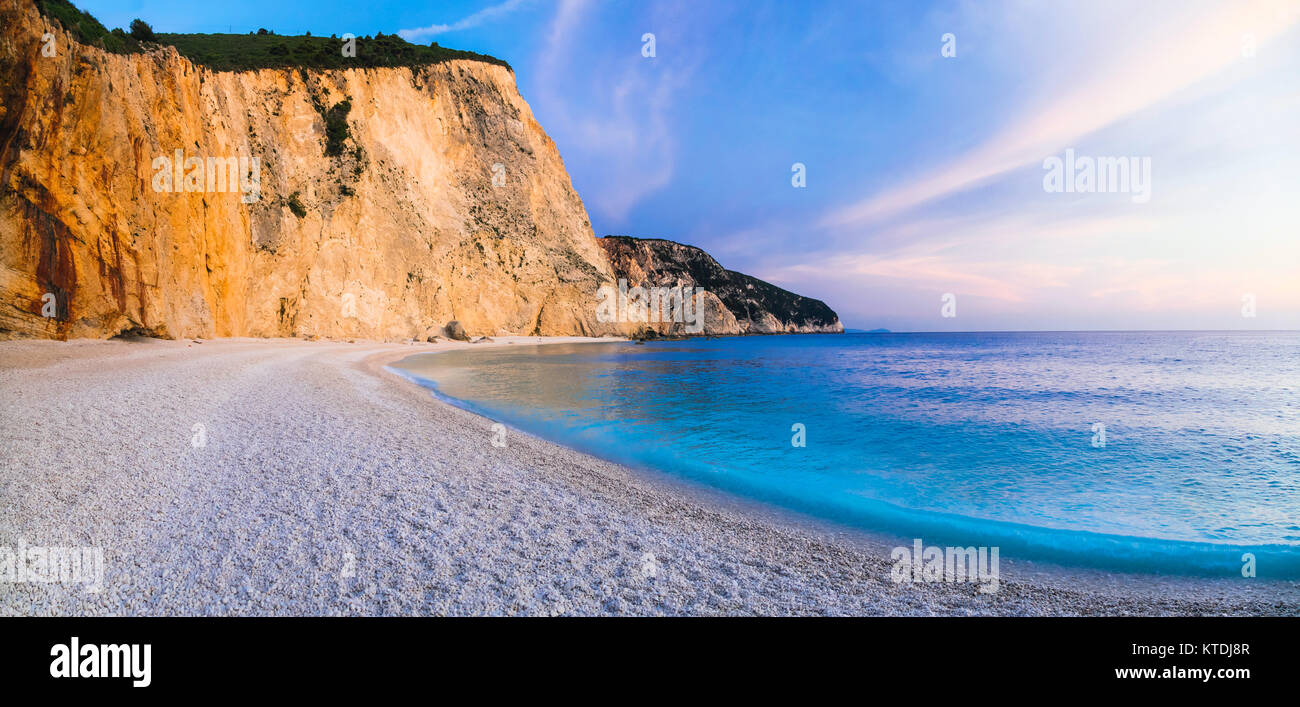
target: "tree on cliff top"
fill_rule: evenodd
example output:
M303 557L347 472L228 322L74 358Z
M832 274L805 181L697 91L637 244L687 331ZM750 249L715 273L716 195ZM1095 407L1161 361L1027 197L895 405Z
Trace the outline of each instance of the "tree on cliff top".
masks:
M130 36L138 41L156 41L154 33L150 25L142 20L137 18L130 23Z
M508 62L478 53L441 47L435 42L428 46L410 44L398 36L378 34L374 37L355 37L355 54L343 55L339 39L309 36L279 36L273 31L262 28L248 35L155 33L147 23L138 19L131 23L129 32L110 32L94 17L78 9L68 0L34 0L43 15L55 20L81 43L116 53L141 52L140 41L174 46L182 56L217 71L241 71L271 68L339 69L430 65L453 60L471 60L499 65L509 69Z

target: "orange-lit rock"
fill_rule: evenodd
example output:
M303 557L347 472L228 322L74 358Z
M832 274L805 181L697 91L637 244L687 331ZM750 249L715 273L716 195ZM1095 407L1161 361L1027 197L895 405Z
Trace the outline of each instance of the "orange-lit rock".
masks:
M619 327L597 323L592 300L599 285L614 279L554 144L535 120L506 67L461 60L427 67L330 71L268 70L218 73L191 63L169 47L126 57L79 45L25 1L0 0L0 92L0 336L107 337L131 330L167 337L260 336L422 338L457 319L469 335L616 333ZM260 197L248 205L239 190L156 191L154 161L179 151L185 159L256 157L260 168ZM319 109L350 99L349 137L338 156L326 156L325 121ZM54 34L57 56L41 56L42 34ZM41 316L46 292L57 298L56 317Z

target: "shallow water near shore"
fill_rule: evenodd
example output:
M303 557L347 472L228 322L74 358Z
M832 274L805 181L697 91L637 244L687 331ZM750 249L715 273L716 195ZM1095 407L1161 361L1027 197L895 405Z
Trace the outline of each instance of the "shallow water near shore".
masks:
M448 400L509 425L614 461L667 473L838 522L938 543L1001 548L1003 555L1133 571L1241 577L1243 553L1253 553L1259 577L1300 577L1300 332L1088 332L1076 333L865 334L696 339L669 342L524 345L411 356L394 366ZM485 424L483 445L491 450L492 430Z

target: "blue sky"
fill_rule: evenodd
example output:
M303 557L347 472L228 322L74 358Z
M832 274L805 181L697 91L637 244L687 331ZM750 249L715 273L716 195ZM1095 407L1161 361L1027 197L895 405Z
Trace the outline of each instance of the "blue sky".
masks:
M140 16L162 32L246 32L262 26L283 34L402 33L410 40L490 53L513 64L521 92L558 145L597 232L669 238L705 248L727 266L827 301L850 327L906 330L1300 328L1300 3L1293 0L1033 2L1022 0L847 2L514 0L365 4L329 0L204 4L86 1L79 4L113 28ZM1079 156L1149 158L1149 198L1138 202L1132 193L1057 193L1044 190L1044 161L1071 149ZM956 295L956 318L941 317L942 296ZM806 165L806 188L791 186L794 163ZM644 34L655 34L655 57L642 56ZM954 35L955 56L943 56L944 34Z

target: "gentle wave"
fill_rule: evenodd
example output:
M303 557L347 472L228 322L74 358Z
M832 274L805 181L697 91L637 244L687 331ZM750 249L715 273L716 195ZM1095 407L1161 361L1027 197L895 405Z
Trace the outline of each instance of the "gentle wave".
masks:
M965 546L999 546L1009 555L1126 570L1239 576L1244 552L1255 554L1259 576L1300 576L1300 333L1092 332L748 337L670 342L518 346L417 355L397 364L407 375L467 409L552 440L622 463L667 472L783 506L867 528ZM802 424L807 446L791 444ZM1098 425L1105 425L1105 445L1099 445Z

